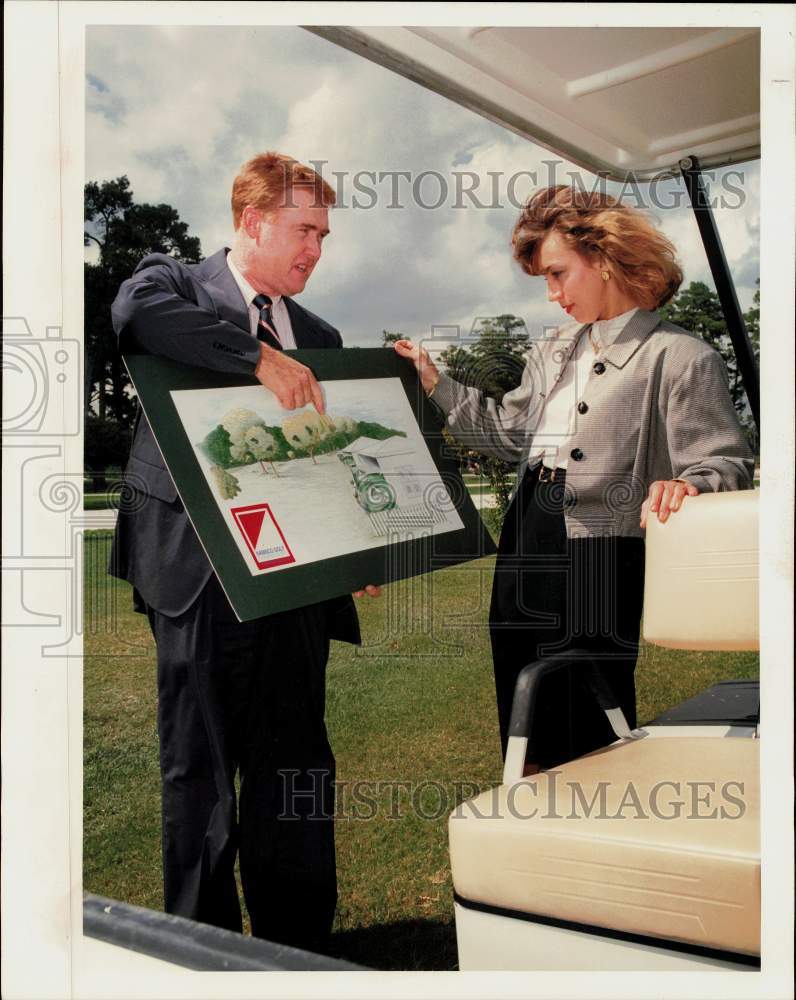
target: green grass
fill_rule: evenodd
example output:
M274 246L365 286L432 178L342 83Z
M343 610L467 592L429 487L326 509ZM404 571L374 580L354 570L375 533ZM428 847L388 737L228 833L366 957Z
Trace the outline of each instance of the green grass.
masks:
M467 490L471 496L490 494L494 492L492 486L488 484L482 485L478 484L467 484Z
M112 509L116 508L120 494L117 492L106 492L102 493L84 493L83 510L99 510Z
M339 898L332 951L338 956L380 969L450 970L457 967L446 819L459 799L500 782L501 764L486 620L493 562L492 558L385 587L382 599L359 601L365 646L359 649L334 642L328 673L328 726L338 763L337 843ZM159 786L157 750L154 649L145 618L132 612L129 586L105 576L109 533L86 535L84 733L84 887L88 891L156 909L161 909ZM641 721L723 679L757 676L757 654L680 652L644 646L636 673Z

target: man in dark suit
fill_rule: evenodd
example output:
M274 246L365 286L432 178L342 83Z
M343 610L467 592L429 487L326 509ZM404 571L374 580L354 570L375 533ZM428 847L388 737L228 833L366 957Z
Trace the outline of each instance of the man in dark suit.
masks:
M158 724L161 764L165 911L239 931L242 917L233 871L238 851L242 885L254 935L302 947L323 948L337 904L333 830L334 760L324 725L325 673L330 638L359 643L358 621L350 596L243 623L237 622L189 521L145 417L140 413L125 477L133 500L119 512L110 572L133 583L136 608L147 613L158 651ZM323 411L322 391L309 369L282 353L283 348L341 348L339 331L294 302L320 258L334 192L313 170L279 154L267 153L245 163L232 187L234 243L197 265L185 265L163 254L148 255L121 287L111 310L122 353L145 352L220 371L252 374L289 409L311 404ZM235 773L240 776L240 803L236 803Z

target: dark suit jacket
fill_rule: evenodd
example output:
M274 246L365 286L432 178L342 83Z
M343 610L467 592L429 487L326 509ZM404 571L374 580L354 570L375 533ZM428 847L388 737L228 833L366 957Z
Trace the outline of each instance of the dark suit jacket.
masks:
M152 353L184 363L231 373L252 374L260 355L259 342L251 336L247 307L226 262L226 248L197 265L187 265L160 253L143 258L132 277L122 284L112 307L113 324L122 353ZM182 505L146 418L139 412L126 474L126 500L116 522L110 573L132 583L147 605L168 616L178 616L191 606L213 572ZM288 298L284 298L298 348L334 348L343 346L339 331ZM350 595L325 602L330 637L356 643L360 641L357 617Z

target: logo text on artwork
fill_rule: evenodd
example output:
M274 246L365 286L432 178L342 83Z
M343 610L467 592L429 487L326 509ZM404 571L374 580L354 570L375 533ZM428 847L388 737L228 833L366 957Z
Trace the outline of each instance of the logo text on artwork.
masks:
M261 503L242 507L231 508L230 512L240 530L249 553L258 569L267 569L296 562L295 558L272 512L269 504Z

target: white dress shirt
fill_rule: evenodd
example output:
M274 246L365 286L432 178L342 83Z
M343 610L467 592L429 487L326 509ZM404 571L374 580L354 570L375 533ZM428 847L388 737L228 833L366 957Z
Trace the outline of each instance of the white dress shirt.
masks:
M532 442L528 463L531 468L541 461L548 467L566 469L570 455L569 441L576 429L576 422L580 417L576 408L595 362L601 358L603 352L616 338L638 309L635 308L612 319L598 321L582 333L568 363L557 379L550 369L545 372L551 382ZM562 349L569 347L569 342L562 341Z
M282 296L269 296L272 300L272 316L275 329L283 349L293 349L297 347L293 333L290 318ZM248 309L250 321L250 333L256 337L260 314L260 310L253 304L253 300L258 293L248 282L233 262L231 254L227 254L227 265L240 290Z

